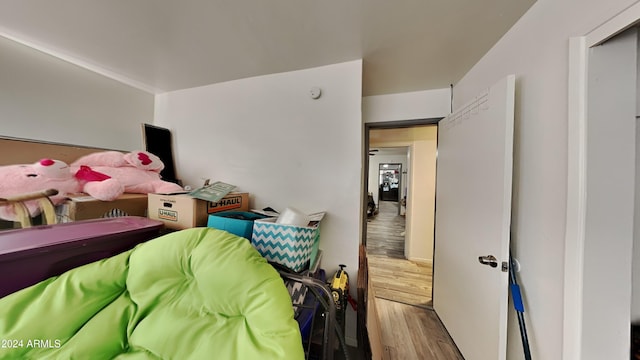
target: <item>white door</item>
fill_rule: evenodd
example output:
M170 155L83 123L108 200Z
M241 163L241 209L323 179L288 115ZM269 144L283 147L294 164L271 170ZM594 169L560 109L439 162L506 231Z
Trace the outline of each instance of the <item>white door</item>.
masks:
M508 272L502 269L503 261L508 264L511 214L512 168L515 75L510 75L479 95L471 102L439 122L436 197L436 210L433 300L434 308L466 360L506 360L506 344L508 300ZM480 256L484 262L492 263L496 266L481 264Z

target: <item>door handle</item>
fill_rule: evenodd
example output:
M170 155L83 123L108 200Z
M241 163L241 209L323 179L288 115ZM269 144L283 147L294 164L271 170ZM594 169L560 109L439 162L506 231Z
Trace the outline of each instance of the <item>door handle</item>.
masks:
M496 257L492 255L489 255L485 256L479 256L478 259L480 263L484 265L488 265L494 268L495 268L498 266L498 262Z

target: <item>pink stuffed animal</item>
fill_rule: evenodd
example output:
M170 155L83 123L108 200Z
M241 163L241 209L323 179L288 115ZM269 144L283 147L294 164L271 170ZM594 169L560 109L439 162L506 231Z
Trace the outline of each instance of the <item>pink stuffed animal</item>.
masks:
M106 151L90 154L82 157L71 164L71 168L77 178L83 185L82 191L100 200L109 201L115 199L123 193L168 193L182 191L182 187L174 183L161 180L159 172L165 167L158 157L146 151L136 151L125 154L115 151Z
M165 193L176 192L184 190L179 185L161 180L159 173L164 167L160 159L154 155L145 151L136 151L125 154L115 151L106 151L87 155L75 161L70 166L60 160L44 159L34 164L0 166L0 198L11 197L20 194L35 192L50 189L57 189L59 194L51 198L54 205L61 204L69 193L84 192L99 200L108 201L113 200L125 192L136 193ZM16 217L12 206L0 206L0 218L14 221ZM40 211L35 201L29 201L25 203L31 215L36 216Z
M0 198L9 198L16 195L40 191L48 189L54 189L58 190L58 195L51 197L52 202L56 205L64 201L66 194L81 191L81 185L73 175L68 165L61 161L45 159L33 164L0 166ZM12 206L0 206L0 218L8 220L16 220L16 215ZM36 201L28 201L24 203L33 217L37 215L41 212Z

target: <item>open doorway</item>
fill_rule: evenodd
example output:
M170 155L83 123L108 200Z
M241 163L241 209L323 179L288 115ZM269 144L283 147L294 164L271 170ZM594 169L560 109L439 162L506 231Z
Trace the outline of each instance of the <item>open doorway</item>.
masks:
M378 179L379 196L378 201L389 201L398 203L401 198L402 190L401 184L402 164L400 163L381 163L378 167L379 170Z
M437 118L422 121L380 125L376 124L367 125L365 131L365 145L369 155L366 163L368 178L366 192L369 204L373 201L375 211L367 211L365 222L364 240L369 266L369 280L375 289L376 297L412 305L430 308L432 304L433 249L435 194L435 170L437 139Z
M584 37L572 38L571 43L569 121L569 176L565 262L564 354L567 359L633 358L640 352L630 334L635 332L635 322L640 327L640 233L640 202L638 180L640 173L639 114L640 90L639 72L640 38L636 25L640 18L640 7L634 5Z
M409 152L409 147L376 147L370 149L370 168L368 181L370 190L368 195L376 210L367 216L367 254L384 256L397 259L405 259L406 210L402 203L406 200L407 188L402 178L407 176L407 164Z

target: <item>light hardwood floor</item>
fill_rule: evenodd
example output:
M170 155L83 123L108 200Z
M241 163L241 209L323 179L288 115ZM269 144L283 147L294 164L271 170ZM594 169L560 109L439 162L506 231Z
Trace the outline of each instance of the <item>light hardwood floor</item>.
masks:
M379 298L375 299L381 330L381 338L385 360L464 360L440 321L433 310L412 306Z
M406 222L405 217L398 214L398 202L379 201L378 206L378 214L367 219L367 253L371 255L382 255L394 258L404 259L405 224Z
M404 217L397 215L397 203L381 202L379 214L367 224L367 252L368 281L375 298L375 315L378 319L379 334L384 360L410 359L462 360L463 358L435 313L431 308L432 267L428 264L415 263L404 259L404 222Z
M379 213L367 221L367 255L370 266L369 277L379 297L412 305L431 307L432 281L432 264L410 261L404 258L404 245L405 217L398 215L398 202L379 201Z
M402 259L393 258L379 255L368 255L369 271L369 278L376 293L376 297L421 307L432 308L432 268L431 264L414 262Z

